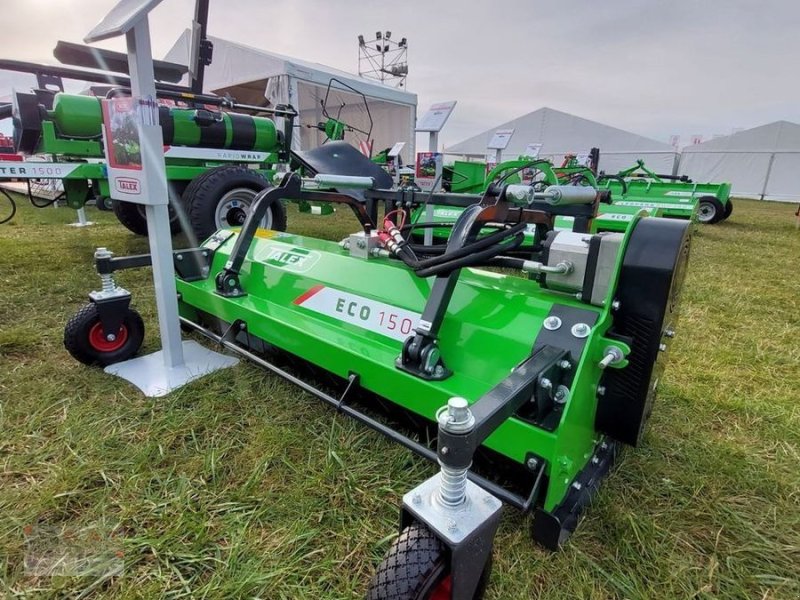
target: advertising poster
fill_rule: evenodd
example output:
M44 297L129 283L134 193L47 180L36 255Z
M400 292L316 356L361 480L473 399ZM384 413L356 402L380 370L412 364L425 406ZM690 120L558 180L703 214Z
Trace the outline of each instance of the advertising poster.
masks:
M417 158L415 176L415 183L424 191L428 191L432 190L437 179L442 174L443 154L436 152L419 152Z
M138 105L133 98L125 98L116 98L103 101L103 109L104 125L107 143L107 157L108 163L112 168L119 169L142 170L141 143L137 110Z

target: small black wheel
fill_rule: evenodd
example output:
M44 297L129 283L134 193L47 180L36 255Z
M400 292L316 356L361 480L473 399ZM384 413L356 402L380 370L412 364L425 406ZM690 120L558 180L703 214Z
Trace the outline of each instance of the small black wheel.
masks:
M731 215L733 211L733 207L732 200L728 199L725 205L724 211L724 215L722 220L727 220Z
M715 224L724 219L725 208L719 200L713 196L704 196L699 199L697 213L698 221L703 224Z
M146 236L148 232L145 205L116 200L112 200L112 209L119 222L134 234ZM180 220L176 211L172 206L177 202L181 202L181 196L188 184L186 181L174 181L169 183L170 204L169 206L170 232L174 235L181 231L181 226Z
M103 331L95 303L89 303L79 310L68 322L64 331L64 346L73 358L87 365L98 364L103 366L123 361L133 357L141 346L144 338L144 325L141 317L135 310L127 308L119 330L113 339L107 339Z
M415 524L406 528L391 546L385 558L379 566L371 582L366 596L366 600L451 600L452 581L444 545L428 528L420 524ZM491 555L482 573L476 593L472 596L472 600L479 600L483 597L491 572Z
M243 226L257 193L269 187L269 183L262 175L251 169L241 166L226 166L212 169L199 177L188 186L183 195L184 206L188 207L189 218L194 232L201 241L205 239L221 228ZM285 208L281 202L274 202L261 224L262 228L285 231L287 219Z

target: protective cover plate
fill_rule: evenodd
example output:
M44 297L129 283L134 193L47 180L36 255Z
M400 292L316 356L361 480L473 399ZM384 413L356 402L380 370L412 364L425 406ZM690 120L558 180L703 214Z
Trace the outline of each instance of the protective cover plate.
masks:
M371 177L375 180L375 189L387 189L392 187L392 177L378 165L365 156L355 148L346 142L340 141L334 141L308 151L293 153L293 157L305 167L317 174L330 174L352 176ZM352 190L336 190L345 193L352 193Z

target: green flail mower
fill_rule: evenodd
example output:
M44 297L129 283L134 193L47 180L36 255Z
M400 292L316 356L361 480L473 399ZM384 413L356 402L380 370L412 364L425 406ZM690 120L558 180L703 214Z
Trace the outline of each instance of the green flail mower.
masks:
M696 220L702 224L715 224L725 220L732 214L731 183L697 183L685 176L658 174L649 169L640 158L631 168L620 171L617 176L603 180L602 185L613 192L615 205L633 208L652 207L661 207L664 217L679 218L693 218L696 212Z
M487 163L457 160L444 171L443 188L451 193L483 194L492 186L500 184L522 184L530 186L535 191L541 191L550 186L590 187L599 190L606 179L616 179L626 190L626 181L615 175L597 176L591 168L575 164L573 156L573 160L557 167L549 160L524 157L499 163L486 173ZM645 209L651 216L662 216L659 208L650 206L636 207L617 204L614 192L602 196L599 212L592 221L592 232L612 231L624 232L636 215ZM438 225L432 232L436 240L443 242L448 238L450 229L462 210L450 206L434 205L432 218ZM555 222L556 229L572 229L574 216L559 216ZM529 227L526 237L526 244L533 245L537 244L535 227ZM413 224L425 219L423 209L417 209L412 216Z
M392 189L390 176L348 144L333 142L299 155L307 178L289 172L279 185L260 192L242 229L219 229L198 247L175 251L181 325L285 378L339 411L439 465L441 471L403 496L399 535L369 584L368 599L480 599L490 574L493 542L503 504L533 515L532 538L554 550L566 541L624 445L640 444L675 329L679 298L690 247L690 223L638 214L624 232L592 233L602 193L589 186L548 185L541 188L499 181L480 195L418 192L411 188ZM101 249L94 262L104 285L65 327L65 347L79 362L103 365L127 359L137 352L144 336L142 320L130 306L132 295L114 282L116 270L149 265L150 256L116 257ZM285 197L349 206L361 229L338 243L258 228L264 215ZM414 241L413 229L438 226L434 223L410 224L410 214L427 202L460 210L445 245L424 246ZM530 224L540 233L536 246L524 246L524 232ZM557 231L553 226L559 216L573 217L573 229ZM378 218L377 205L384 205L384 217ZM336 188L326 192L311 185Z

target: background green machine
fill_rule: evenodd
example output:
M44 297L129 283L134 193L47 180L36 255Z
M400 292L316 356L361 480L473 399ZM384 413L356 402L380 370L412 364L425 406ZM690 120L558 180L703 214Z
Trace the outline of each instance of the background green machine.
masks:
M687 212L695 209L698 222L705 224L715 224L725 220L732 214L731 187L730 183L694 183L686 176L678 176L658 174L646 167L643 160L639 159L635 165L618 173L616 178L603 179L602 185L612 191L617 205L637 208L659 206L666 217L684 218Z
M255 194L265 188L274 172L272 165L289 159L286 130L278 131L273 120L266 117L232 113L219 109L161 106L158 111L164 137L166 165L173 207L180 203L195 234L202 239L221 226L242 224ZM111 195L106 174L101 97L58 93L51 98L41 93L15 93L14 98L14 133L17 150L27 155L42 154L51 155L62 171L70 170L61 178L67 204L79 209L92 197L103 203ZM142 205L113 201L113 209L121 223L137 234L147 234ZM276 206L266 219L265 226L281 229L285 228L286 215L282 206ZM220 103L219 99L181 94L182 102L206 106L208 102ZM17 167L28 168L31 174L43 179L48 173L36 161L26 162ZM287 108L275 111L291 123L295 112ZM181 227L178 212L173 210L173 231Z
M367 596L369 600L473 599L482 597L491 569L491 548L503 503L534 513L532 537L553 550L564 543L624 444L640 444L673 334L690 242L689 222L636 216L623 233L591 233L602 192L588 186L548 185L538 192L528 185L500 183L477 195L394 190L387 174L348 144L333 142L299 156L313 181L292 172L278 187L260 193L241 231L221 229L196 248L176 251L181 323L291 382L376 431L440 464L441 471L404 496L400 535L378 568ZM114 271L147 265L147 256L110 258L106 253L95 263L106 291L72 317L65 330L65 346L76 359L88 364L107 364L129 358L145 337L141 319L129 306L131 294L115 284ZM360 230L339 243L259 229L258 223L273 204L288 198L348 206L359 220ZM460 210L446 246L417 246L402 221L427 201ZM388 201L397 203L395 213L378 222L365 206ZM523 249L526 224L535 224L545 247ZM556 231L553 224L557 216L573 216L572 231ZM482 268L497 265L517 272L505 275ZM338 191L322 191L312 184L335 186ZM317 374L308 380L305 366Z

